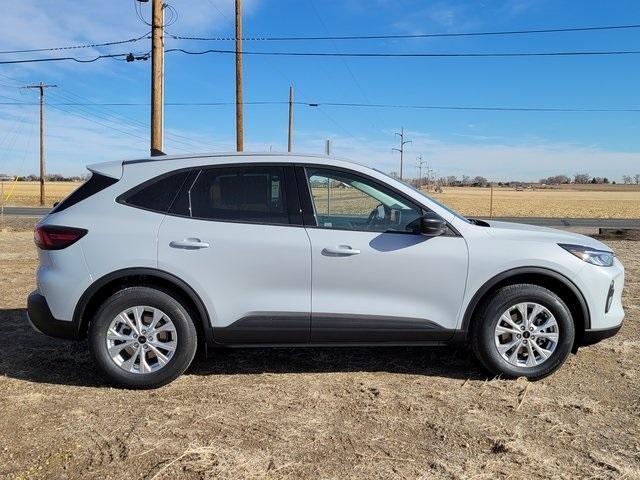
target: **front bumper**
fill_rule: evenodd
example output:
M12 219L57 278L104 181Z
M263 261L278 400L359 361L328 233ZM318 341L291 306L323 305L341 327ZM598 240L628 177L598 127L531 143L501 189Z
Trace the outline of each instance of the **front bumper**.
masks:
M35 291L28 296L27 303L27 308L28 318L31 325L35 330L48 336L65 339L79 339L79 328L73 321L64 321L54 318L44 296Z
M580 343L581 346L586 346L595 344L603 340L611 337L617 334L621 328L622 324L611 328L596 330L587 330L585 331Z

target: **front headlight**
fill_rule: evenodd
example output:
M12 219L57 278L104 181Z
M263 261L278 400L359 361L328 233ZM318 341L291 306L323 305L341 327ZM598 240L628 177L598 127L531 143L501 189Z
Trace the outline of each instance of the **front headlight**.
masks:
M599 266L609 267L613 265L615 256L614 252L595 249L589 247L569 244L557 244L561 247L578 258L588 263Z

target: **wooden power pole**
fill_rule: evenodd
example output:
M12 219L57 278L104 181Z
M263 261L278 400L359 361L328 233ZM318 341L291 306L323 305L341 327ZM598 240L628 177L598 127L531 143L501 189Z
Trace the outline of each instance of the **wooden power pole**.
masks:
M404 145L409 144L407 143L412 143L412 141L405 141L404 138L404 130L402 127L400 133L394 133L400 137L400 148L393 148L392 150L400 152L400 180L403 180L403 161Z
M162 0L153 0L152 7L152 63L151 86L151 138L150 153L152 156L159 155L164 155L163 148L163 120L164 98L164 9Z
M236 51L236 131L237 151L242 152L244 148L243 110L243 80L242 75L243 71L242 62L242 19L241 0L235 0L235 29Z
M290 86L289 91L289 106L288 129L288 153L292 152L292 146L293 124L293 105L294 97L293 86Z
M422 158L422 154L421 154L416 157L416 158L419 171L418 183L418 187L419 189L422 185L422 178L423 180L422 173L422 165L426 163Z
M32 89L39 89L39 97L40 115L39 119L40 133L40 205L45 206L45 154L44 131L44 90L47 88L57 87L57 85L48 85L41 82L36 85L28 85L23 88Z

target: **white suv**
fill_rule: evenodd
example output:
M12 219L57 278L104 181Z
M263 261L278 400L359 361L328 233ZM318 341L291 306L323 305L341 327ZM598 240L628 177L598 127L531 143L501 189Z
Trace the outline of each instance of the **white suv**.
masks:
M35 228L40 263L36 290L28 298L28 314L35 329L58 338L88 339L95 362L113 383L132 388L156 387L172 381L190 365L198 347L338 345L427 345L469 342L480 361L492 374L537 379L554 372L573 350L616 334L622 323L623 266L607 246L591 238L567 232L510 223L466 219L413 188L378 171L350 162L322 156L260 153L169 156L89 165L92 177L51 211Z

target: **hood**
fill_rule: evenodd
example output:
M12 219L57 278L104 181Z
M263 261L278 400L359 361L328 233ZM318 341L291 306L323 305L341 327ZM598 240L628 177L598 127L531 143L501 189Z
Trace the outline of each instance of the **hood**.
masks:
M562 243L586 246L592 248L600 250L612 251L612 249L605 244L588 236L564 230L518 223L488 220L489 227L486 230L488 234L506 237L511 237L515 240L519 239L531 241L545 241L557 243Z

